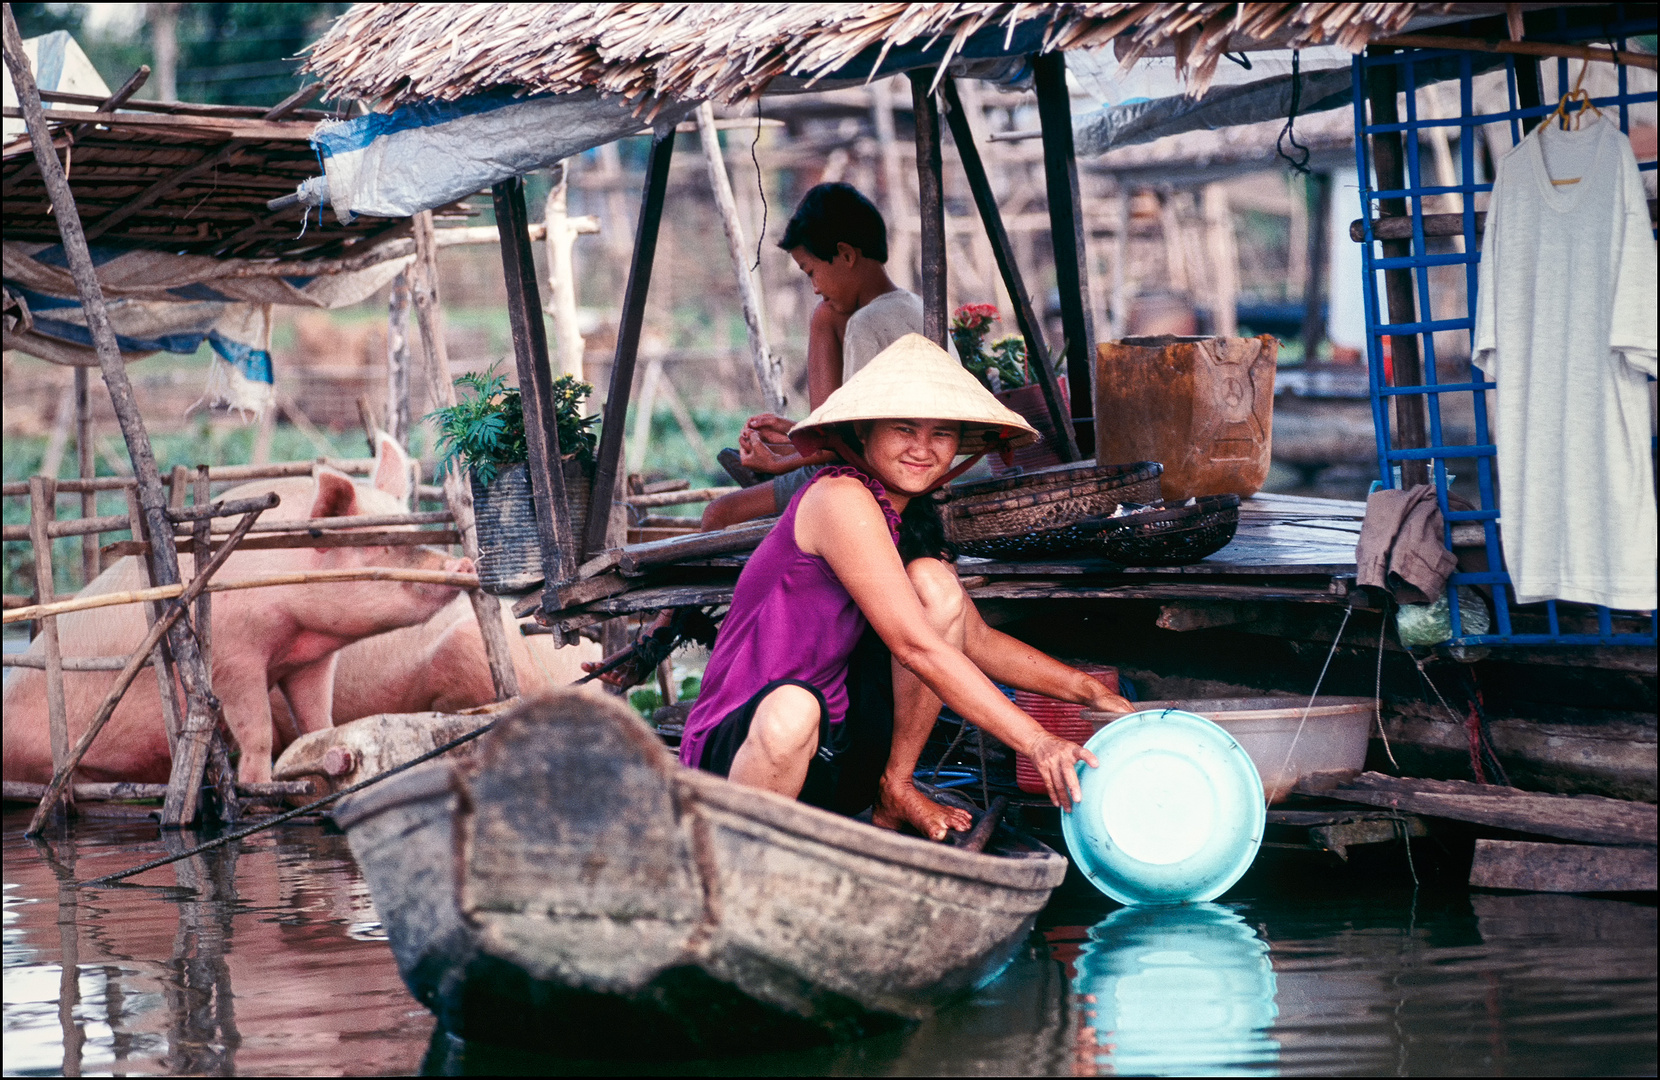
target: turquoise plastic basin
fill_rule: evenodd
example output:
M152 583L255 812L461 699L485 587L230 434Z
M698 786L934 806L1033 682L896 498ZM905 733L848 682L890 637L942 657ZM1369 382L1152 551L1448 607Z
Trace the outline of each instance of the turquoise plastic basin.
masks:
M1083 797L1070 813L1062 815L1063 831L1071 857L1093 884L1114 899L1130 905L1211 901L1232 886L1253 862L1262 840L1266 818L1264 791L1258 770L1236 740L1221 727L1193 713L1168 709L1133 713L1104 726L1086 744L1101 763L1097 769L1078 764Z

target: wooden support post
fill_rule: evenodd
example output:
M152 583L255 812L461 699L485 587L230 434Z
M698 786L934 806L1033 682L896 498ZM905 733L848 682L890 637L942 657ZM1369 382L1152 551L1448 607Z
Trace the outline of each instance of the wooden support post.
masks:
M1079 451L1086 457L1093 455L1095 442L1093 422L1093 358L1095 334L1087 298L1083 213L1074 148L1070 98L1066 83L1064 54L1055 52L1032 57L1032 62L1042 135L1046 186L1067 361L1071 407Z
M493 191L528 448L527 472L532 482L546 591L572 581L578 561L570 521L551 387L552 381L542 309L535 274L522 179L516 177L495 185Z
M54 479L34 475L29 481L30 507L29 529L33 556L37 603L50 604L54 599L52 542L48 534L48 526L55 516L56 483ZM56 615L39 620L40 634L44 639L46 692L48 707L50 745L54 771L62 769L70 750L61 651Z
M1405 187L1404 145L1400 132L1375 132L1371 137L1372 164L1379 189L1396 191ZM1397 124L1398 69L1395 65L1377 64L1366 69L1371 124ZM1395 395L1396 423L1393 449L1421 448L1428 445L1427 405L1422 395ZM1417 321L1412 269L1384 270L1387 316L1392 325ZM1418 336L1411 334L1390 337L1391 355L1395 386L1422 385L1423 373ZM1429 482L1431 462L1422 460L1401 461L1403 489ZM1379 199L1379 216L1405 217L1409 213L1405 198ZM1381 241L1384 258L1397 258L1411 255L1411 239ZM1392 49L1372 47L1369 53L1386 56Z
M449 376L449 361L440 316L436 254L437 247L431 212L426 210L413 217L416 260L409 273L416 318L427 362L428 398L434 409L455 404L454 388ZM498 600L477 588L467 592L480 632L497 701L517 697L520 691ZM459 470L450 470L444 477L443 494L466 557L477 561L479 550L470 484Z
M78 474L83 480L96 476L96 460L93 440L94 426L91 413L89 368L77 366L74 370L75 415ZM98 536L90 534L82 539L82 559L83 581L89 583L101 573ZM81 492L81 517L90 518L97 516L97 493L89 490ZM147 75L149 69L140 68Z
M660 225L675 136L673 126L666 126L656 132L648 162L629 276L622 309L610 386L602 421L595 474L582 548L583 560L603 551L619 478L628 405ZM556 606L556 594L549 592L549 603ZM556 583L550 578L548 588L553 589Z
M942 149L938 105L930 89L934 75L932 68L907 72L912 88L919 195L921 283L920 294L924 309L924 335L942 347L946 347L949 322L946 294L947 261L944 214Z
M407 272L400 272L393 280L390 291L387 336L387 382L384 415L386 433L402 446L408 446L411 421L411 393L410 370L411 359L408 331L411 295ZM365 431L366 436L373 442L374 431Z
M1326 335L1326 324L1323 309L1327 260L1330 243L1331 173L1317 172L1307 177L1310 188L1306 275L1303 285L1304 305L1302 332L1305 364L1316 363L1318 347Z
M720 145L711 103L706 101L698 108L697 116L702 148L715 200L721 219L738 284L753 365L766 407L778 415L784 415L788 401L783 388L783 359L771 353L766 336L765 319L759 280L751 271L750 250L741 222Z
M1063 462L1078 461L1079 455L1071 422L1063 403L1041 327L1027 291L967 117L962 106L954 80L948 76L941 83L947 107L947 117L967 179L1006 289L1013 305L1017 323L1026 343L1029 363L1043 393L1050 420L1057 435L1055 450Z
M47 188L66 257L132 463L150 537L152 577L159 586L179 583L177 555L157 464L109 318L76 203L48 132L39 94L10 5L4 8L4 55L26 123L37 165ZM197 796L210 738L218 721L218 702L212 697L208 673L189 627L174 622L168 636L186 692L188 711L174 759L169 796L161 816L164 828L190 824L196 818Z

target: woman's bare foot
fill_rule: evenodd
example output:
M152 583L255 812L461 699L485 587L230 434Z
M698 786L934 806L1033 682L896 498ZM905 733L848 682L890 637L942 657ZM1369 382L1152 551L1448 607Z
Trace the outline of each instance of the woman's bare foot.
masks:
M942 841L950 830L967 831L972 828L973 818L968 812L939 804L926 796L913 785L908 777L900 783L891 783L884 777L879 787L878 799L872 813L872 823L880 827L898 831L904 824L909 824L931 840Z

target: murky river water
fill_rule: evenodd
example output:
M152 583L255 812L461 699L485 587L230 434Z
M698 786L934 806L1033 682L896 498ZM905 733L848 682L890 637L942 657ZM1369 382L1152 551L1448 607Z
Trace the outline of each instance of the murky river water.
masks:
M1173 909L1126 909L1071 891L1052 904L1026 952L990 987L924 1025L844 1046L734 1059L647 1064L644 1071L727 1073L1076 1073L1653 1074L1656 1068L1656 912L1653 905L1615 899L1420 891L1375 877L1327 878L1260 867L1221 903ZM8 811L4 821L4 1071L9 1074L102 1073L639 1073L640 1063L562 1060L463 1044L435 1030L430 1015L405 993L344 838L299 824L141 876L137 886L84 890L71 885L186 844L146 823L80 822L69 839L34 845L21 836L26 814Z

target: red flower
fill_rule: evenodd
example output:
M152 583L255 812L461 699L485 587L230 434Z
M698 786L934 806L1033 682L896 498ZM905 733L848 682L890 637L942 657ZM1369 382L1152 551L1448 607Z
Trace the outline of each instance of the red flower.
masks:
M993 322L999 319L998 310L995 304L963 304L953 314L952 329L965 330L976 333L981 333Z

